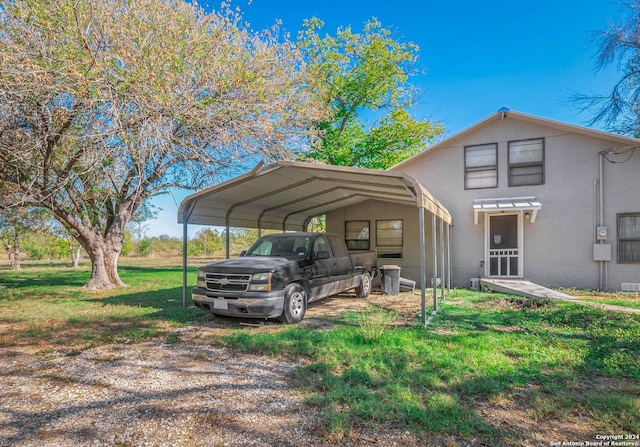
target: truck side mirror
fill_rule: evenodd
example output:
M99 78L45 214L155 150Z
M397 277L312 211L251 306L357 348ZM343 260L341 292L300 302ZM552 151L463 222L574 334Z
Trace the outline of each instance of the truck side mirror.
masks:
M320 260L329 259L331 256L329 252L327 251L320 251L316 254L315 258L316 260Z
M240 254L241 257L246 255L247 251L248 250L242 250Z

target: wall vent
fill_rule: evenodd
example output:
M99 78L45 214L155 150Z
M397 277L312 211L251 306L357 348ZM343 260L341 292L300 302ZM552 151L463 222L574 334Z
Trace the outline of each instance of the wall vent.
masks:
M621 290L625 292L640 292L640 283L622 283L621 286Z

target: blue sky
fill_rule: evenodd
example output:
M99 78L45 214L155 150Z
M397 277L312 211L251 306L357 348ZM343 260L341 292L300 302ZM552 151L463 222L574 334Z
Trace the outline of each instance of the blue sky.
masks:
M443 122L448 136L456 133L493 113L504 106L516 111L579 125L588 125L589 113L582 113L567 101L572 91L584 93L594 92L607 93L617 79L615 66L603 71L595 71L594 55L596 48L592 40L592 32L605 29L610 21L617 21L621 14L620 5L614 0L539 0L535 2L516 0L473 1L409 0L384 1L374 0L321 0L317 1L294 0L237 0L231 3L240 7L246 20L255 31L271 26L277 20L282 21L282 28L295 37L304 19L316 16L325 22L324 31L333 35L338 27L351 25L353 32L361 30L363 23L374 16L386 27L393 30L395 39L414 42L420 47L418 65L424 71L410 80L420 90L419 103L412 112L415 118L427 118ZM148 222L150 237L163 234L182 236L182 227L176 223L177 204L189 193L176 192L153 199L153 203L162 209L156 220ZM201 7L210 8L220 2L200 1Z

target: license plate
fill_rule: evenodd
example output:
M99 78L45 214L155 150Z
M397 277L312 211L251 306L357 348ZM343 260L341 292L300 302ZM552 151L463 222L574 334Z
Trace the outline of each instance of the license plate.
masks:
M228 310L228 304L226 300L224 299L215 299L213 302L213 308L215 309Z

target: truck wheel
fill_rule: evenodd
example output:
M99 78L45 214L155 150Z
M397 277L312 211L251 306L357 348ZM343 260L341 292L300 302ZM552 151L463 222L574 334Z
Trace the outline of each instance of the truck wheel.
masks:
M298 284L290 284L285 289L285 296L283 312L281 316L279 317L280 321L291 324L299 323L303 318L306 311L307 301L306 293L302 287Z
M370 295L371 287L371 276L367 271L361 275L361 280L360 285L355 288L355 292L357 297L362 298L366 298Z

